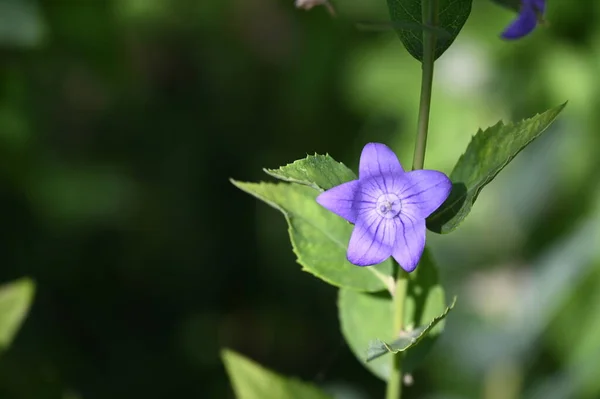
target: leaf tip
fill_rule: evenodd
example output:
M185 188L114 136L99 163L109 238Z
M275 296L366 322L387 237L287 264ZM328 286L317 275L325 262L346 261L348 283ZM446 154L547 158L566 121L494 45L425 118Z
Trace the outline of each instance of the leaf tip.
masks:
M244 183L244 182L236 180L233 178L228 178L229 182L237 188L243 190L245 189L243 187Z
M226 347L224 347L220 349L220 356L224 363L226 363L232 359L233 358L237 356L237 353L231 349Z
M18 279L5 284L1 287L14 292L18 292L24 300L29 304L34 295L36 286L34 280L29 277L22 277Z
M454 295L450 306L447 308L450 310L452 310L454 307L457 301L457 295Z

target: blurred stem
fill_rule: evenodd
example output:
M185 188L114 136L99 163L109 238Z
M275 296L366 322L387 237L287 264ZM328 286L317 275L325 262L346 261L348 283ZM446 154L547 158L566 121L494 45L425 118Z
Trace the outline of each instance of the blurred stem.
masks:
M426 149L432 92L432 85L434 69L436 38L434 30L424 29L422 33L423 37L423 48L422 71L421 89L416 141L412 169L423 169ZM437 26L438 0L422 0L422 25L435 27Z
M394 305L393 326L395 335L398 336L403 331L404 311L408 282L408 275L395 261L394 263L396 270L396 281L393 301ZM401 398L402 384L402 361L403 353L392 354L392 364L391 373L388 381L386 393L386 399L397 399Z
M523 376L523 371L518 362L507 360L500 361L493 365L491 369L486 373L483 384L483 391L482 398L487 399L517 399L522 396Z

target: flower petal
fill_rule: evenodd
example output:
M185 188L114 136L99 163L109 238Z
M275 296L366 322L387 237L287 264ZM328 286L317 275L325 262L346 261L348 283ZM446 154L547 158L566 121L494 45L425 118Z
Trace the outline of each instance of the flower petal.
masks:
M386 181L381 177L371 177L373 178L360 179L360 200L368 200L376 203L378 198L383 194L387 193L388 189L387 185L391 186L392 184Z
M354 180L334 187L321 193L316 199L317 203L318 203L325 208L352 223L356 223L357 214L360 209L357 205L357 195L360 189L360 184L358 180Z
M441 206L444 201L448 198L452 188L452 184L449 178L442 172L431 170L416 170L404 174L407 181L399 197L402 203L402 209L401 213L410 215L415 218L420 219L424 219Z
M426 234L426 227L424 219L415 219L407 215L402 215L398 218L392 219L397 223L396 236L396 241L393 249L392 256L405 271L412 272L416 268L424 250Z
M501 36L502 38L510 40L514 39L518 39L532 32L537 24L537 14L535 8L529 5L524 5L521 10L519 15L504 31Z
M363 149L361 154L359 168L359 179L365 179L373 177L390 176L404 173L404 171L395 153L390 148L383 144L379 143L367 143Z
M348 260L352 263L359 266L368 266L377 264L382 262L391 256L394 243L396 239L396 224L394 219L386 219L379 216L375 210L363 213L358 219L355 227L352 233L348 247L347 256Z

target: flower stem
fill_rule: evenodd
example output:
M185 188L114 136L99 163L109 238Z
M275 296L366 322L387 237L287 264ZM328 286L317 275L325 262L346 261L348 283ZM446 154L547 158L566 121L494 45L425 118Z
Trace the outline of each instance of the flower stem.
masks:
M405 301L408 283L408 274L395 262L394 262L396 269L396 280L393 303L394 305L393 326L395 334L397 335L401 333L403 329L404 313ZM397 399L401 398L402 384L402 353L392 354L392 364L391 371L387 386L386 395L386 399Z
M417 130L417 137L415 147L412 170L423 169L425 156L432 92L432 85L434 69L436 39L435 32L428 29L422 31L423 39L423 49L421 89ZM424 26L430 26L435 27L437 24L438 4L438 0L422 0L422 22Z
M423 49L421 90L417 131L417 136L413 161L413 170L423 169L426 147L431 102L436 40L435 33L428 29L423 29ZM393 304L393 325L395 335L402 334L403 328L405 301L407 293L408 275L395 261L396 275ZM386 399L400 399L402 391L402 365L403 353L392 354L392 365L386 391ZM438 0L422 0L422 25L435 27L437 24Z

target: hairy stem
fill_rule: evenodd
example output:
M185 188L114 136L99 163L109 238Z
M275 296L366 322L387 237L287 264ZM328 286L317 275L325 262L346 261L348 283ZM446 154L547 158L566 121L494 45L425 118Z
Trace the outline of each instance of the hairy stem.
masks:
M422 33L423 41L422 76L417 132L412 170L423 169L425 157L432 92L432 85L434 69L436 38L434 30L424 29ZM422 21L423 25L437 27L438 0L422 0Z

